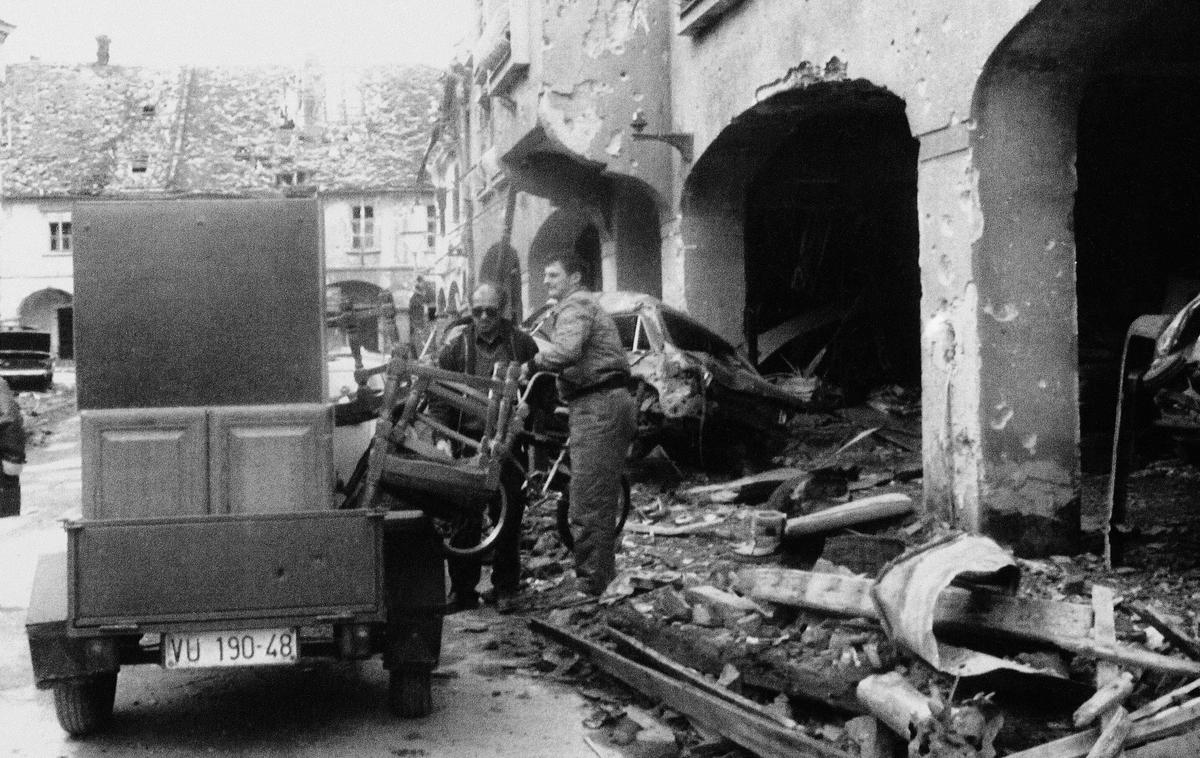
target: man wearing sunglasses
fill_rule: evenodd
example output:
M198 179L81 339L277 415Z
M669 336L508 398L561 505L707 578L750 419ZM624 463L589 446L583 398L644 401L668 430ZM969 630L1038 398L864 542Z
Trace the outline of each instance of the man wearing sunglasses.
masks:
M438 367L456 372L490 377L496 363L529 362L539 350L531 337L518 329L505 317L506 293L497 285L486 281L477 287L471 297L470 321L454 334L439 353ZM520 585L520 527L525 505L522 493L523 476L516 466L507 460L501 470L501 485L505 491L508 507L505 519L509 524L494 546L491 578L496 606L502 613L514 610ZM450 605L452 612L478 607L479 597L476 587L482 574L479 559L450 557L448 563L451 585ZM461 412L444 405L433 407L433 413L444 423L471 436L482 434L483 428L471 428L471 420L463 418ZM456 537L465 545L478 544L479 534L462 529Z

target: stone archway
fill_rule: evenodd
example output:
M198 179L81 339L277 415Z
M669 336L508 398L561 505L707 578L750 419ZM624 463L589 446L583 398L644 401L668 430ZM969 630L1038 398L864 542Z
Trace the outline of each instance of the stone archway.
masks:
M686 300L688 311L745 349L768 370L801 368L822 354L816 373L858 396L875 385L890 383L917 384L920 374L920 290L916 198L917 145L910 132L902 99L865 80L823 82L776 94L737 117L708 147L685 182L681 231L688 253Z
M73 298L71 294L57 288L47 288L32 293L22 300L18 312L20 326L51 333L51 350L61 358L73 358L72 311Z
M978 318L981 479L975 526L1029 553L1068 552L1078 544L1081 453L1091 467L1103 467L1112 425L1120 347L1128 323L1141 312L1162 310L1174 282L1185 290L1195 260L1174 243L1186 238L1196 239L1197 221L1174 218L1170 244L1154 229L1170 177L1200 178L1200 154L1195 146L1187 147L1171 127L1160 128L1165 103L1195 102L1200 89L1195 51L1200 44L1200 9L1184 0L1131 4L1113 0L1043 0L1011 30L991 55L979 79L971 111L975 124L970 143L978 184L981 231L973 246L973 276L981 312ZM1149 177L1135 160L1149 156L1159 172ZM1143 100L1158 101L1145 110L1130 99L1135 90ZM1181 205L1193 207L1198 193L1191 190ZM1195 109L1186 118L1194 135Z
M494 282L504 287L507 293L509 312L517 322L524 316L522 293L521 263L517 251L510 244L496 243L489 247L485 254L479 270L478 282Z
M585 265L584 285L592 289L600 289L603 281L602 252L606 240L602 236L602 223L589 212L579 209L560 208L552 213L540 226L530 246L528 262L531 274L529 283L530 301L539 305L545 302L547 295L541 276L544 268L554 257L566 251L578 256Z

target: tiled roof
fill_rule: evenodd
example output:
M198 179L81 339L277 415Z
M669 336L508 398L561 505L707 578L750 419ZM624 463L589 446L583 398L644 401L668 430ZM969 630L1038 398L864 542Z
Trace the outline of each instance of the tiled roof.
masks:
M405 189L420 186L417 175L441 89L438 70L427 67L382 66L362 69L322 70L312 66L299 70L282 67L166 69L33 63L10 65L3 95L5 119L0 159L4 196L84 195L119 196L150 193L260 194L298 183L328 191Z

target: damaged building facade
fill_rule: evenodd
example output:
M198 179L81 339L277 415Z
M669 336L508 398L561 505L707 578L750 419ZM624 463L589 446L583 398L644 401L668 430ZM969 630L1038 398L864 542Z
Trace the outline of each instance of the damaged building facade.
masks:
M551 253L571 248L591 264L594 287L657 294L740 346L763 370L807 366L852 398L887 383L921 388L926 507L963 527L990 534L1030 554L1068 550L1079 536L1081 474L1105 467L1124 329L1139 313L1168 312L1194 294L1200 169L1195 139L1200 10L1181 0L1132 4L1109 0L1015 0L1011 2L797 3L780 0L544 0L480 0L470 62L449 73L455 97L442 108L461 124L458 210L474 243L475 276L508 281L518 294L518 314L544 303L541 269Z
M376 309L384 296L406 305L422 275L429 276L437 256L436 203L432 186L416 178L438 96L440 72L430 67L383 65L350 70L323 66L191 67L168 69L121 65L109 61L108 40L104 37L94 62L78 64L27 62L5 65L0 133L0 320L52 332L57 356L71 358L73 271L71 214L75 201L83 199L138 200L196 197L315 197L322 207L328 309L335 314L343 300L362 310ZM363 329L364 342L369 349L386 349L387 330ZM465 265L440 271L444 278L465 281Z

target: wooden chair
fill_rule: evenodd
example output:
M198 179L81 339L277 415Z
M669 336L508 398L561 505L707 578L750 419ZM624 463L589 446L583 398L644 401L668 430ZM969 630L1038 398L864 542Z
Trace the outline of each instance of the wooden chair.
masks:
M361 507L385 507L382 491L399 500L406 507L419 507L436 520L449 525L445 529L447 550L459 554L475 554L486 550L500 536L507 504L500 478L501 467L523 422L523 410L518 407L519 364L497 365L491 378L467 375L409 361L397 350L389 363L378 421L369 450L357 505ZM431 399L457 410L483 427L482 437L474 438L444 424L429 411ZM451 543L454 532L472 521L484 524L479 544L467 546ZM435 437L450 439L465 455L456 458L436 446ZM492 505L500 500L498 516Z

